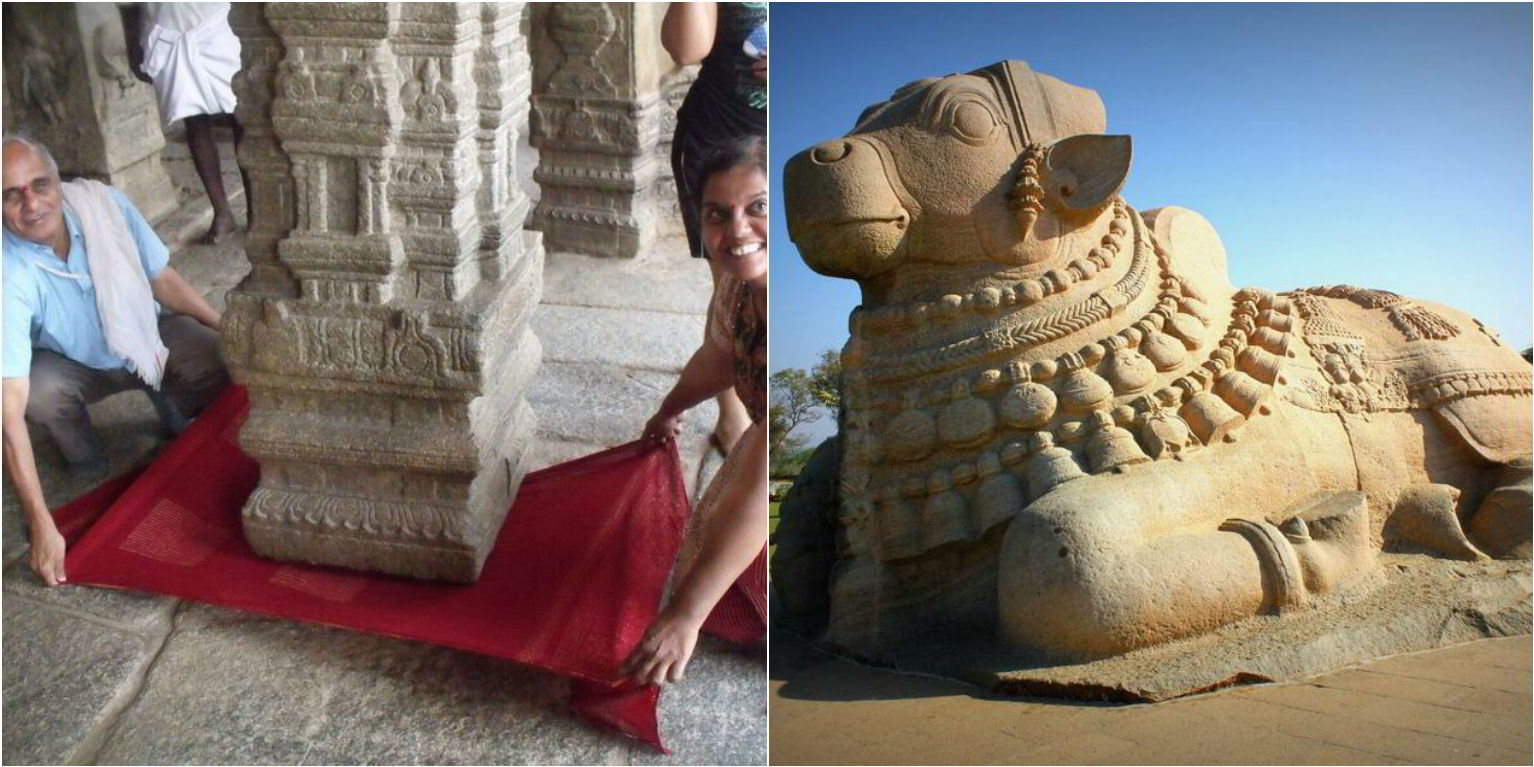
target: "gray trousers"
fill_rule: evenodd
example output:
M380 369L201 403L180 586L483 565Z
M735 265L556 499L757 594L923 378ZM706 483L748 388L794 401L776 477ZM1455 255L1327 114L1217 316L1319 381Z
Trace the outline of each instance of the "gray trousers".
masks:
M132 389L145 390L169 433L177 434L230 382L220 349L218 333L186 315L162 314L159 318L159 332L169 354L160 390L155 392L137 376L126 370L97 370L45 349L34 349L29 379L30 390L25 416L30 426L47 433L62 453L72 472L98 473L106 469L106 457L90 420L86 406L113 394Z

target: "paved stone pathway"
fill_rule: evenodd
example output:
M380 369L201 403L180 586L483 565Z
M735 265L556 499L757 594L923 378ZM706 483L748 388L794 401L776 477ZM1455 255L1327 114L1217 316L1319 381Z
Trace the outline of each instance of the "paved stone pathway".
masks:
M949 680L894 674L834 659L781 632L772 635L770 718L772 764L1531 764L1531 644L1529 636L1484 640L1426 652L1391 657L1303 682L1241 687L1149 705L1093 705L1038 698L1016 699L987 696Z
M7 764L70 763L315 764L336 763L762 764L766 759L765 658L705 640L685 679L661 697L662 732L675 754L669 758L584 723L557 707L567 685L560 678L490 658L419 643L276 620L169 598L84 587L44 588L26 566L27 548L15 495L6 490L3 517L3 743L0 760ZM641 259L621 262L550 253L544 275L545 299L532 321L544 347L545 364L529 397L541 420L534 469L635 439L702 335L709 280L706 267L685 257L685 248L672 238ZM136 465L163 447L146 397L126 392L91 406L115 472ZM239 237L218 247L186 245L171 262L217 305L248 268ZM682 442L690 488L696 494L715 465L707 459L706 437L715 413L710 403L690 416ZM34 440L46 495L56 505L88 489L63 474L61 458L46 440ZM167 239L182 241L205 232L210 212L183 213L164 228ZM174 179L190 182L175 153L167 152Z

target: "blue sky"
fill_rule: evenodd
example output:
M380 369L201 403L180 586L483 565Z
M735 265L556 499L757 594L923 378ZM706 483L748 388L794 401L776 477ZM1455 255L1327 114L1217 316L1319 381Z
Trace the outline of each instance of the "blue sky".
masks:
M972 70L1006 58L1027 60L1034 69L1099 92L1107 109L1108 133L1132 135L1135 159L1123 196L1139 210L1174 204L1198 211L1217 227L1228 253L1232 283L1276 290L1341 283L1387 289L1469 310L1519 349L1531 344L1531 134L1531 6L1527 4L871 4L775 3L771 7L774 49L771 61L770 142L773 195L770 365L773 370L811 366L822 349L839 349L847 338L846 317L859 300L856 283L814 275L803 265L782 221L781 166L799 150L848 132L860 110L913 79ZM824 419L806 432L824 436L835 428Z

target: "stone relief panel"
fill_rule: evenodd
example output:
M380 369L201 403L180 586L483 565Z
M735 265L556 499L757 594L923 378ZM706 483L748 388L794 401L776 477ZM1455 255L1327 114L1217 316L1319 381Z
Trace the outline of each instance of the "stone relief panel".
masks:
M178 196L159 159L165 143L152 87L136 80L127 70L126 45L117 8L109 4L19 4L5 8L4 46L15 55L5 68L4 108L6 130L22 130L48 145L65 177L85 176L104 181L121 189L152 222L173 210Z

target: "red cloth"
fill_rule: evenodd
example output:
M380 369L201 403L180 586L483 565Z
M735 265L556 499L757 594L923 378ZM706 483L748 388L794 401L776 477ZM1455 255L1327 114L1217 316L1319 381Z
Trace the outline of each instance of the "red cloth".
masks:
M101 515L69 549L66 564L70 582L143 590L270 615L430 642L516 661L577 679L570 705L592 721L663 748L656 719L657 689L608 684L656 615L689 511L676 448L656 449L633 443L528 474L477 583L467 586L426 582L262 559L252 552L240 532L240 508L259 479L259 466L240 451L235 439L249 409L243 388L231 387L141 475L116 479L55 512L61 528L76 529ZM752 625L731 613L752 600L733 595L719 606L724 619L709 618L728 637L745 633Z

